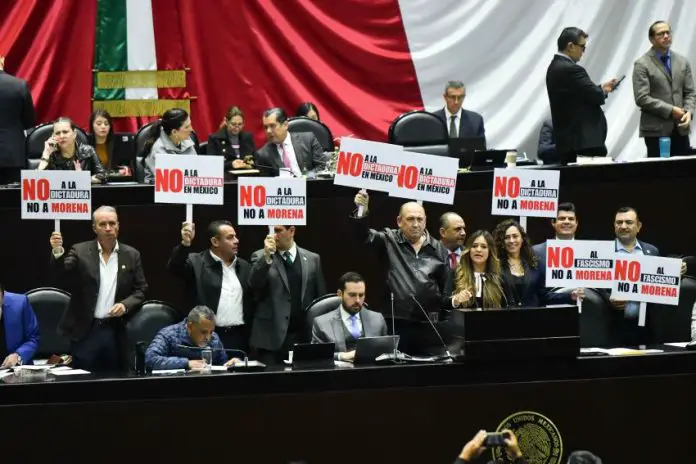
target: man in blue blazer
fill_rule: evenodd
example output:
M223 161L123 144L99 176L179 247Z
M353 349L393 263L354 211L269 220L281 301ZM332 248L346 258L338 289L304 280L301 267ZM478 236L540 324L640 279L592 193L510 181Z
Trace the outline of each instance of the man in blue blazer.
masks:
M0 282L0 357L3 361L0 368L7 368L23 364L33 364L33 358L39 343L39 328L35 314L26 296L4 291L4 288Z
M433 112L433 114L442 120L447 128L448 133L450 138L458 138L485 137L484 121L482 116L478 113L472 111L464 110L462 107L465 96L465 87L462 81L449 81L446 85L444 94L443 95L446 105L443 109Z

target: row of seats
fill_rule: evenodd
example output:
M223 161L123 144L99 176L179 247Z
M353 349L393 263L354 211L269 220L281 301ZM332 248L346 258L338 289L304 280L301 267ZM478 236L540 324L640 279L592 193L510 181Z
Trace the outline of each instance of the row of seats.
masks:
M53 287L45 287L27 291L27 296L37 316L41 337L39 346L35 358L40 359L47 358L54 354L69 354L69 342L56 332L61 316L68 306L71 297L68 292ZM690 330L693 306L696 299L696 279L683 277L680 290L680 303L677 307L661 305L650 305L648 312L648 324L653 335L652 343L688 341L692 338ZM580 332L581 344L585 347L608 346L617 345L612 338L612 324L618 313L607 304L606 298L593 289L586 289L580 320ZM149 344L161 328L179 322L183 317L183 313L166 302L151 300L145 302L137 312L130 317L126 324L126 340L129 353L128 359L133 359L132 352L137 341ZM340 298L334 294L328 294L312 302L307 309L307 323L309 329L315 318L334 310L340 303ZM560 289L559 292L571 291L571 289Z

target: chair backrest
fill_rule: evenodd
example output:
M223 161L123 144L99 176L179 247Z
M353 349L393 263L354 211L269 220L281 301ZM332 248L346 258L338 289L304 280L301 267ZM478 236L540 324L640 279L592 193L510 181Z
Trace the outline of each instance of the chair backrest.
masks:
M648 306L646 317L647 321L647 325L651 333L651 343L663 343L691 341L691 322L694 303L696 300L696 279L692 278L688 276L684 276L681 281L679 299L679 304L675 306L653 304Z
M25 294L36 315L39 327L40 335L40 339L39 346L34 358L47 358L54 354L60 355L69 353L70 344L69 340L57 333L57 329L62 316L69 306L71 298L71 294L58 288L46 287L32 289Z
M155 300L151 300L143 303L139 310L134 314L126 324L125 330L126 338L127 358L132 368L134 358L133 355L136 342L144 342L147 347L151 343L158 331L165 327L176 323L180 321L179 312L173 307L165 302Z
M310 334L315 318L334 310L341 304L341 298L334 293L321 296L314 300L306 309L306 315L308 330Z
M26 155L28 160L40 159L44 149L45 141L50 138L53 132L53 123L51 122L34 127L30 132L26 140ZM84 131L80 128L76 127L77 136L76 137L79 142L83 144L88 143L88 138ZM38 168L38 161L36 164Z
M155 135L151 132L153 132L153 126L157 121L152 121L139 128L139 129L135 136L135 149L136 157L144 157L144 153L145 145L150 138ZM198 138L194 131L193 133L192 131L191 138L194 142L196 149L196 153L200 153L199 151L200 147Z
M308 132L314 134L325 152L333 152L334 148L333 137L329 128L324 123L304 117L293 117L288 120L288 130L291 132Z
M611 327L613 310L607 306L606 301L598 291L594 289L585 289L585 297L582 304L582 312L579 318L579 322L580 342L582 347L596 347L609 346L611 343ZM562 288L554 291L558 293L568 293L572 291L572 288Z
M413 152L432 155L449 157L450 153L449 149L449 145L421 145L423 146L404 147L404 151Z
M388 132L388 139L389 143L406 146L439 145L447 145L448 141L448 133L444 122L436 116L428 112L421 110L405 113L397 117L392 123Z

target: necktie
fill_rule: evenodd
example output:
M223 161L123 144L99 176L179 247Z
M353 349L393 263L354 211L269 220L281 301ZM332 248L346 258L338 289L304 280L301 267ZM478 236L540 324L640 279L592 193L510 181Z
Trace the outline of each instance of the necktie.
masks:
M456 119L456 115L452 115L449 127L449 137L452 138L456 138L457 136Z
M283 254L285 262L288 266L291 266L293 262L291 254L290 255L289 251L287 251Z
M361 332L358 326L358 322L357 320L358 316L357 312L356 314L354 314L349 318L350 322L350 326L349 330L352 336L356 339L360 338L361 334Z
M664 65L669 75L670 74L671 76L671 70L669 60L669 56L667 55L662 55L660 58Z
M455 252L450 252L449 254L450 266L452 270L455 270L456 269L458 264L457 255Z
M292 165L288 154L282 143L278 147L281 152L283 160L284 166L289 169L292 169Z

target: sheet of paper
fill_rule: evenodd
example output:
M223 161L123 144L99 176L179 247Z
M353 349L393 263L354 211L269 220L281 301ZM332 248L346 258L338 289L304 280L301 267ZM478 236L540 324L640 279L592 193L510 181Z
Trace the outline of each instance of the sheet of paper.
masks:
M686 348L686 347L689 342L674 342L672 343L664 343L664 345L682 348Z
M53 370L50 372L54 375L60 376L81 375L90 374L90 372L85 370L79 369L68 369L64 370Z
M228 368L225 366L217 366L213 365L212 367L211 365L211 371L227 371Z
M153 370L152 373L154 375L165 375L182 374L186 372L186 370L184 369L169 369L167 370Z
M607 353L612 356L637 355L642 355L652 353L661 353L665 350L651 349L641 350L637 349L621 348L614 348L606 350Z
M13 373L13 372L7 369L3 369L1 370L0 371L0 379L4 378L5 376L12 375Z

